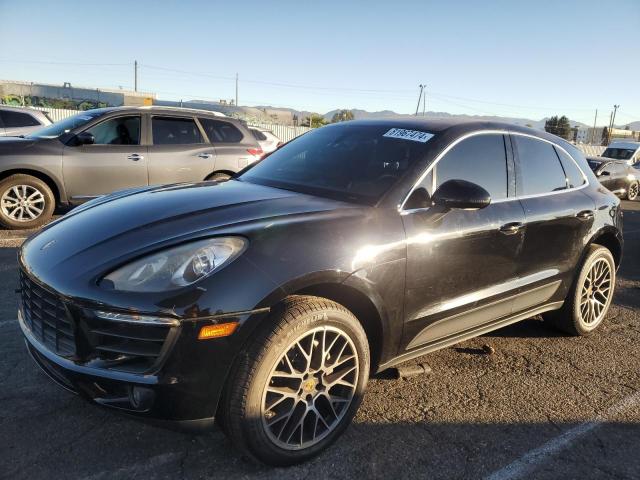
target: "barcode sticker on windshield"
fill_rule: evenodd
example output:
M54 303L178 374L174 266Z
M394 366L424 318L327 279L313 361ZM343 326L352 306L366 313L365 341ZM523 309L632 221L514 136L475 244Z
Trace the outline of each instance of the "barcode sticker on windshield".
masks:
M425 143L431 139L434 135L429 133L418 131L396 128L392 128L382 136L386 137L407 140L415 141Z

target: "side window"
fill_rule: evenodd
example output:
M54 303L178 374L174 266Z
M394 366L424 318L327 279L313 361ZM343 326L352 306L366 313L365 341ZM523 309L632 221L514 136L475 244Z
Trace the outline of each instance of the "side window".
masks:
M490 193L492 200L503 199L507 197L507 163L504 137L500 134L480 134L462 141L453 147L438 163L434 168L437 187L449 180L456 179L465 180L480 185Z
M514 135L513 138L517 149L521 174L522 184L520 188L519 195L529 195L542 194L562 190L567 188L567 184L566 177L554 148L552 144L544 141L520 135Z
M203 127L211 143L240 143L243 139L243 133L235 126L228 122L210 119L208 118L198 118Z
M28 114L19 112L9 111L0 111L0 116L5 128L15 128L22 127L37 126L41 125L35 118Z
M569 155L559 148L554 148L559 157L567 179L569 188L573 188L578 187L584 184L587 181L581 171L573 160Z
M251 129L251 131L256 140L260 141L264 141L268 139L267 138L264 134L264 133L260 131L255 129Z
M124 116L106 120L90 128L85 131L94 135L96 145L140 145L140 127L141 121L140 116Z
M164 117L154 116L152 119L153 145L197 144L204 143L202 136L198 127L193 118L171 117Z

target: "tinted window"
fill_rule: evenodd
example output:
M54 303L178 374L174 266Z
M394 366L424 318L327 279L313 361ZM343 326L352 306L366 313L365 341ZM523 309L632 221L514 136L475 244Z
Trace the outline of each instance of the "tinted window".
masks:
M232 124L227 122L205 118L199 118L200 121L209 139L213 143L237 143L242 141L243 135L241 131Z
M196 144L203 143L203 139L199 129L193 118L163 117L154 116L152 119L153 144L157 145L172 144Z
M254 137L259 141L263 141L267 140L267 137L260 131L255 129L251 129L251 131Z
M426 154L429 143L383 136L391 130L389 126L378 125L336 124L311 131L295 139L274 152L240 176L240 180L350 201L369 203L374 203L396 183L399 178Z
M107 120L96 125L86 131L94 135L95 139L95 144L100 145L140 145L140 125L141 121L139 116L129 116L127 117L119 117Z
M556 147L556 151L561 161L568 183L569 187L573 188L583 185L586 181L581 171L571 157L562 150L557 148Z
M2 122L6 128L12 128L33 126L37 126L41 125L35 118L28 114L24 113L9 111L0 111L0 117L2 118Z
M552 144L529 137L518 135L513 136L518 152L522 183L519 193L519 195L530 195L546 193L561 190L566 188L567 184L564 172Z
M608 147L602 154L603 157L609 158L626 160L631 159L635 151L634 149L620 148L614 148Z
M436 187L449 180L456 179L465 180L479 185L486 189L494 200L507 198L507 169L505 145L503 136L498 134L483 134L474 136L462 141L453 147L439 162L435 167Z

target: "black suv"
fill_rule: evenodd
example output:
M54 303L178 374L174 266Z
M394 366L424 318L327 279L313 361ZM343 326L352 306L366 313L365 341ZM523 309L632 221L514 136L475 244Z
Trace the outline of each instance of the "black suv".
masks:
M20 250L20 324L33 358L56 382L94 402L141 418L170 420L194 427L218 423L242 452L269 464L285 465L303 461L323 450L345 430L359 406L370 372L378 372L404 361L539 314L552 325L572 335L587 335L602 323L610 306L622 249L620 200L600 185L580 152L558 137L520 127L496 123L444 123L416 120L347 122L320 128L292 141L226 183L195 183L142 188L91 201L29 239Z
M640 169L630 166L626 160L613 160L602 157L588 157L588 164L602 185L621 198L632 201L637 199L640 189Z

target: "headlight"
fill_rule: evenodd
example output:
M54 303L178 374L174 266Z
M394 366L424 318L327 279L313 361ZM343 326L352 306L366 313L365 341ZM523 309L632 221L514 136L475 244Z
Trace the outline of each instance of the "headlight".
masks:
M118 269L104 277L100 283L102 287L121 291L142 292L157 292L171 290L190 285L201 279L210 275L237 257L244 249L247 241L238 237L219 237L193 242L159 252L135 261Z

